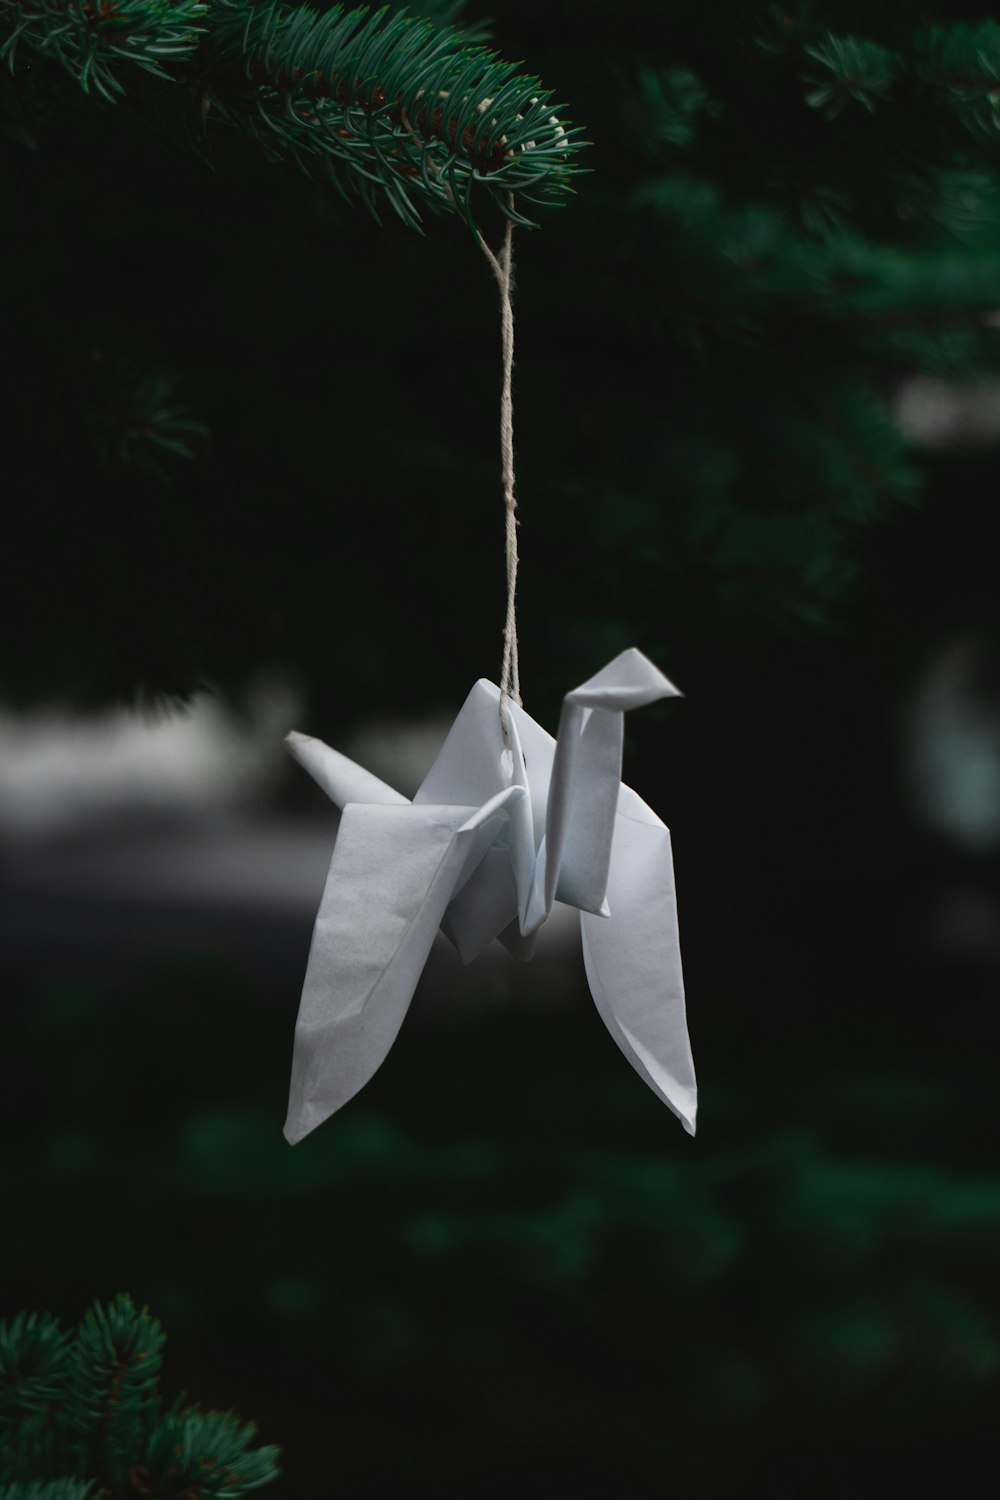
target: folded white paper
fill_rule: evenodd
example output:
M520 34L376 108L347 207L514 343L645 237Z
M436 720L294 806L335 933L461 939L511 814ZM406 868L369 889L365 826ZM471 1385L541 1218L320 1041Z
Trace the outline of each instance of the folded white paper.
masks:
M647 805L620 781L624 712L679 692L640 651L629 649L566 697L555 741L515 704L505 705L510 746L504 745L497 686L483 679L474 686L413 802L320 741L297 733L287 736L290 750L344 813L315 926L296 1029L286 1139L296 1144L359 1091L381 1064L399 1031L439 927L467 963L497 937L518 957L530 958L535 936L557 900L579 908L585 969L597 1010L631 1065L694 1135L697 1089L686 1022L669 831Z

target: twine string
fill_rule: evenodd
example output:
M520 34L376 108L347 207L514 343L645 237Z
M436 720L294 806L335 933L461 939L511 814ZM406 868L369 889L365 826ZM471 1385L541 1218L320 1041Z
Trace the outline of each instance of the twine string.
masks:
M521 706L516 618L516 588L518 564L517 530L518 526L514 466L512 378L514 349L513 286L513 220L508 218L502 246L496 255L481 236L477 238L492 269L500 291L501 313L502 379L500 410L500 437L505 516L506 610L503 637L504 644L500 685L499 716L504 745L510 746L510 739L507 718L507 699Z

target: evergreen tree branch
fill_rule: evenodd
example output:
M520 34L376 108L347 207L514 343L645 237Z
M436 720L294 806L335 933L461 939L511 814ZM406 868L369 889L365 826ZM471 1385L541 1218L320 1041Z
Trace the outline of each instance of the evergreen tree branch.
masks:
M128 1297L120 1296L106 1308L96 1304L79 1324L69 1360L69 1386L65 1400L67 1420L84 1436L84 1452L99 1480L110 1486L121 1478L144 1443L158 1404L157 1384L162 1362L163 1330L145 1309L138 1313Z
M421 210L461 214L475 230L474 199L483 192L508 216L530 224L522 208L555 204L569 191L582 131L564 124L550 90L459 30L397 10L335 7L326 10L225 0L0 0L0 55L16 73L25 54L56 63L87 91L94 90L109 102L140 91L135 67L163 81L186 84L178 102L196 101L196 118L189 121L188 137L204 151L206 127L217 121L241 129L274 158L290 158L309 174L324 177L345 199L359 199L377 216L380 202L388 201L405 222L417 228Z
M111 102L126 92L122 71L133 66L164 79L170 76L166 66L194 56L200 21L207 7L199 0L0 0L0 22L7 34L0 47L0 58L5 58L13 72L21 48L58 63L88 92L92 88Z
M145 1309L138 1311L127 1296L120 1296L106 1307L95 1304L68 1341L52 1317L23 1314L0 1326L0 1500L123 1500L140 1496L164 1500L232 1500L271 1481L278 1471L276 1447L254 1447L255 1429L229 1413L206 1413L180 1403L164 1414L158 1387L164 1337L161 1327Z
M60 1472L71 1457L58 1425L68 1380L68 1343L56 1319L48 1314L20 1313L7 1323L0 1323L0 1473L10 1481Z
M57 1399L63 1389L66 1367L66 1337L55 1318L48 1314L19 1313L8 1323L0 1324L0 1421L36 1414L46 1405Z
M162 1500L182 1500L193 1492L202 1500L231 1500L268 1483L275 1475L278 1453L277 1447L252 1448L256 1430L253 1424L243 1424L231 1413L203 1412L179 1407L161 1424L149 1446L146 1462L138 1479L142 1492Z

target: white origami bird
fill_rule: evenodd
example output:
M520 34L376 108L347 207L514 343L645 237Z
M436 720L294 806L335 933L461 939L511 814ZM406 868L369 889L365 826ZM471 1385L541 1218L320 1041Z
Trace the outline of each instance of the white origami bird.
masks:
M504 744L497 687L483 679L475 684L413 802L320 741L294 732L287 737L290 750L344 813L314 931L297 1023L286 1138L296 1144L358 1092L380 1066L396 1037L440 926L468 964L497 936L517 957L530 958L536 934L557 900L579 908L585 969L598 1012L629 1062L694 1135L697 1090L686 1024L669 830L635 792L620 783L624 712L679 692L640 651L630 648L565 698L555 741L516 704L505 704L510 746Z

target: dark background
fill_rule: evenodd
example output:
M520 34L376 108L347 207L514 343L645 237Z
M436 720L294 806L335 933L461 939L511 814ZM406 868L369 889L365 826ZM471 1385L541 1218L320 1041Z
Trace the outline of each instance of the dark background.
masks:
M509 4L495 6L498 42L570 98L595 141L594 172L571 205L519 240L517 419L522 522L522 669L527 709L553 728L561 694L634 641L681 685L686 699L629 718L625 776L672 826L701 1114L694 1142L626 1067L592 1010L577 953L555 949L525 969L501 957L463 972L443 949L434 958L393 1054L360 1097L293 1152L280 1137L299 988L335 822L318 791L292 768L262 773L237 804L122 797L28 827L2 778L2 1304L78 1316L92 1299L127 1290L167 1325L167 1388L238 1411L285 1451L279 1495L424 1496L747 1494L841 1496L965 1489L992 1452L1000 1349L996 1280L1000 1211L994 1074L1000 965L1000 701L993 438L960 428L969 375L920 349L829 339L830 302L777 313L760 289L745 325L729 283L703 285L675 222L656 240L636 204L643 171L713 181L729 205L761 193L759 160L794 136L765 77L747 152L734 156L733 34L698 31L685 6L669 36L639 7L627 39L598 5L590 33ZM491 280L462 228L438 224L425 238L352 214L297 177L224 141L213 171L99 116L90 135L53 132L40 152L4 145L8 272L7 461L15 514L5 570L4 752L13 758L18 722L65 734L70 714L214 693L249 736L260 675L286 687L298 727L346 748L364 725L448 720L476 676L495 675L503 583L496 467L497 322ZM182 396L210 431L197 458L158 476L84 457L82 398L103 361L133 349L182 371ZM885 514L830 518L814 494L774 479L790 451L846 511L857 496L808 442L804 390L874 389L895 431L915 378L931 368L930 405L958 392L951 436L870 437L895 477L870 482ZM693 160L636 163L608 71L681 55L723 102ZM944 256L933 224L881 223L860 189L852 233ZM220 847L254 850L259 886L191 877ZM799 563L739 530L769 510L802 530ZM851 118L826 124L831 162L865 151ZM312 873L289 892L283 875L301 836ZM979 276L990 239L947 248ZM725 543L707 550L692 521L710 507ZM40 411L64 413L44 446L26 438ZM770 410L774 423L757 455L743 441Z

